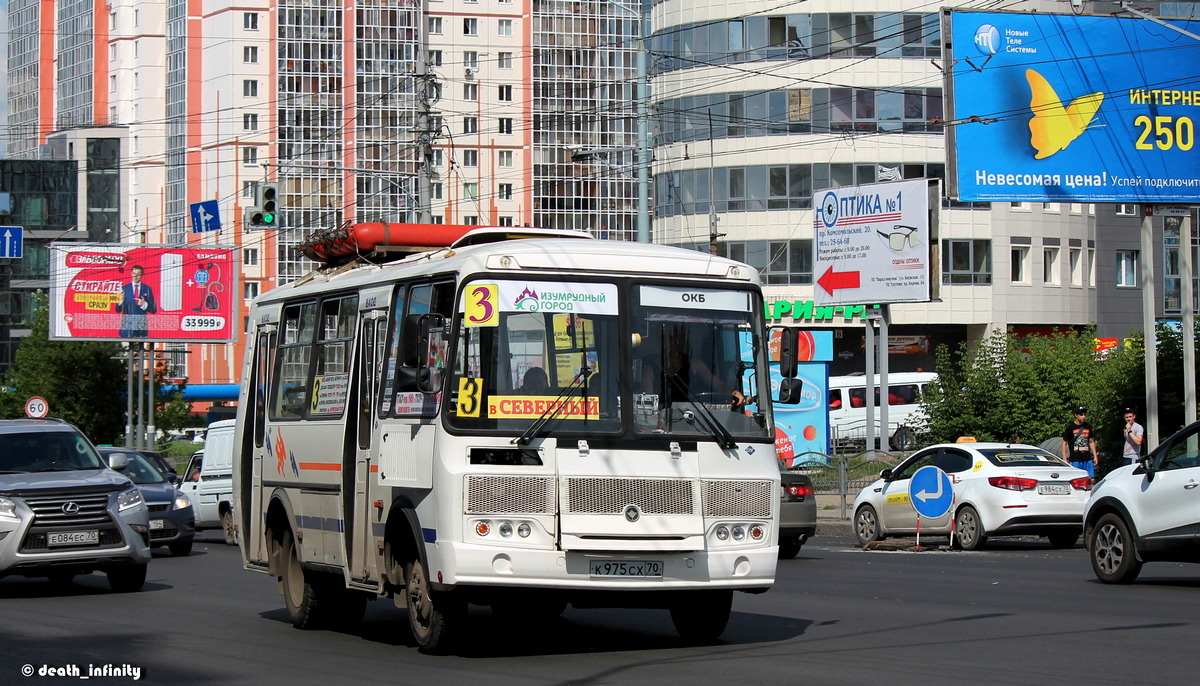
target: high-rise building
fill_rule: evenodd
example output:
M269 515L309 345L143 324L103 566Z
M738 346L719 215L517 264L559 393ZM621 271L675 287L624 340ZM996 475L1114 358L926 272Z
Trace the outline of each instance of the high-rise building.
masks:
M83 207L80 214L107 222L102 239L127 242L234 244L242 257L241 281L245 298L303 276L313 266L296 248L312 232L367 221L542 226L593 231L599 237L634 238L636 216L634 74L640 27L634 7L604 0L540 1L531 5L505 0L430 0L419 2L262 0L198 9L183 0L146 4L128 0L59 0L51 3L11 2L9 152L17 158L49 157L55 131L77 130L70 141L92 146L87 130L105 130L94 139L117 139L116 203ZM240 346L203 344L178 357L176 373L196 383L237 381ZM253 230L242 222L260 182L278 183L281 210L278 230ZM197 202L217 200L222 229L216 234L191 234L190 210Z

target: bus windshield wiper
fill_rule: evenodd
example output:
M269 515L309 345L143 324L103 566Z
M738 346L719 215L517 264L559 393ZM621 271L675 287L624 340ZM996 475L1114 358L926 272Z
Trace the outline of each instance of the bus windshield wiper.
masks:
M731 434L709 409L705 406L691 389L685 385L676 373L668 373L666 376L669 383L673 384L678 390L682 390L686 395L688 400L696 409L701 420L700 424L708 433L716 439L719 446L723 449L733 449L737 447L737 443Z
M537 437L542 428L552 419L556 418L568 404L563 402L564 398L569 397L575 389L582 387L586 389L586 380L590 373L590 368L583 366L578 375L572 382L562 390L555 400L539 417L536 421L518 436L511 441L513 444L524 445L528 444L533 438ZM586 390L583 397L585 422L587 417L587 401Z

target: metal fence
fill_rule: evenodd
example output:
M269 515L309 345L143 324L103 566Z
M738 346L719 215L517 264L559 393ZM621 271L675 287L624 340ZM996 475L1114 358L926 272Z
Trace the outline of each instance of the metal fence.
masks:
M796 456L789 470L807 475L812 482L815 494L840 496L839 517L847 518L847 508L861 489L877 480L881 470L893 468L911 453L879 451L875 450L851 454L847 453L828 455L816 452L807 452Z

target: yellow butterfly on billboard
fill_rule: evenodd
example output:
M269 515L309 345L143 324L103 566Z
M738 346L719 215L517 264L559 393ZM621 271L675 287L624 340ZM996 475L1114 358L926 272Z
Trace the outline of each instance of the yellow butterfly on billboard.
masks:
M1050 83L1035 70L1027 69L1026 76L1032 92L1030 107L1034 115L1029 124L1031 135L1030 143L1038 151L1034 159L1044 159L1066 148L1087 129L1096 115L1104 98L1102 91L1078 97L1065 107Z

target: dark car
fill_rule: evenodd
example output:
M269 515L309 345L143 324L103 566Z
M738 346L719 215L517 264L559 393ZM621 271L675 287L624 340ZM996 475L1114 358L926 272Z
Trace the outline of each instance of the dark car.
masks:
M142 455L160 472L170 481L176 482L180 481L174 462L164 456L161 452L149 450L140 449L135 451Z
M173 556L187 556L191 551L195 535L194 509L190 500L145 456L144 451L132 451L113 448L102 448L99 453L107 460L114 455L125 455L129 463L123 474L130 479L141 493L149 511L149 542L151 548L167 546Z
M781 494L779 548L779 559L793 559L808 539L815 535L817 514L816 501L811 479L806 475L790 471L784 463L780 460L781 482Z

